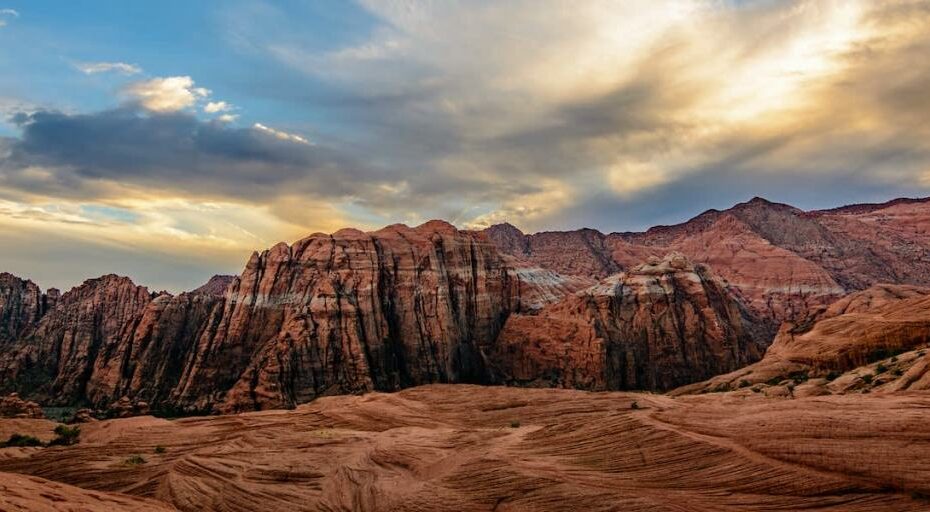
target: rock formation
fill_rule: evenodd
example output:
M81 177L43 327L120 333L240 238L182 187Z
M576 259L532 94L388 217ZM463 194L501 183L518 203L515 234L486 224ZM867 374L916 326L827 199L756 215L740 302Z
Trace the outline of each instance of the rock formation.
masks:
M831 511L836 512L927 511L930 492L930 440L926 437L930 396L912 393L881 397L835 396L788 400L708 395L673 398L656 394L447 385L429 385L391 393L326 397L293 409L173 420L145 417L108 420L81 425L81 441L77 445L45 449L0 449L0 510L162 510L247 512L257 510L400 511L539 511L728 512Z
M533 316L515 315L510 318L497 342L490 349L500 380L507 383L540 386L574 387L588 389L637 389L664 390L738 368L759 359L765 337L758 322L729 291L726 285L705 267L691 264L682 254L672 253L662 260L657 259L607 279L595 286L571 296Z
M18 339L43 316L46 311L55 305L59 291L50 289L48 295L43 295L37 285L31 281L21 279L3 271L0 275L0 346Z
M90 280L60 296L54 289L43 295L36 284L0 273L0 391L17 391L48 404L82 404L102 410L122 398L149 404L155 412L229 411L292 406L323 395L397 389L433 382L503 382L602 389L666 389L730 371L757 359L783 319L797 326L807 318L826 323L825 306L846 292L881 281L923 283L930 279L930 202L911 200L809 213L756 198L725 211L709 211L684 224L631 233L604 235L592 230L526 235L506 224L479 232L459 231L445 222L432 221L413 229L399 224L369 233L349 229L311 236L292 245L280 244L251 258L240 277L216 276L201 288L175 296L150 291L114 274ZM784 333L770 354L777 354L786 343Z
M849 386L857 380L840 378L843 373L852 372L855 378L879 366L888 370L902 370L893 377L904 377L904 370L924 360L923 354L897 357L903 353L925 347L930 343L930 288L894 285L879 285L849 295L825 308L814 311L806 318L796 323L784 323L761 362L676 390L676 394L733 390L758 385L799 385L813 378L830 378L814 383L825 386L825 392L845 392L851 389L862 390L864 386ZM930 377L925 370L916 370L904 381L893 389L930 389ZM873 387L870 377L867 387Z
M17 393L12 393L6 396L0 396L0 418L25 418L42 419L46 416L38 403L21 399Z
M487 382L486 363L478 345L494 339L512 309L518 306L520 284L491 244L480 234L459 231L447 223L432 221L417 228L395 225L370 234L348 229L329 235L313 235L290 246L281 244L251 258L242 274L227 284L222 294L216 278L196 291L178 295L154 294L124 278L113 275L91 280L61 296L58 306L23 336L21 345L0 357L0 382L3 388L28 391L50 403L88 403L101 409L124 396L174 410L234 410L289 406L326 394L396 389L431 382Z
M806 212L792 207L756 198L724 211L710 210L680 225L654 227L642 233L614 233L607 235L589 229L565 232L546 232L526 236L511 225L493 226L485 231L503 252L562 274L601 278L619 269L628 269L650 256L660 256L672 251L681 252L693 261L706 264L731 284L757 314L768 319L773 328L783 321L803 317L810 308L828 304L846 293L882 283L930 286L930 200L897 200L882 204L854 206L822 211Z

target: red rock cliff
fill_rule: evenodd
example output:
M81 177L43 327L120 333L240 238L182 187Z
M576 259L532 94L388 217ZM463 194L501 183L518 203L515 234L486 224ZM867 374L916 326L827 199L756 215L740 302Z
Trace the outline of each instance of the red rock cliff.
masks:
M693 265L680 254L673 254L606 279L600 284L569 297L534 316L515 315L511 317L492 351L497 378L504 382L524 385L574 387L589 389L639 389L664 390L738 368L760 358L762 337L757 321L730 292L725 284L701 265Z

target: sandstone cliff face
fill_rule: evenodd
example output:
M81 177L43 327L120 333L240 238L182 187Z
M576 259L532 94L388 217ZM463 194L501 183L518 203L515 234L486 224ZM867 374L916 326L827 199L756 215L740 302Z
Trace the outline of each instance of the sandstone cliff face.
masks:
M38 286L31 281L21 279L6 272L0 274L0 345L14 341L20 338L26 330L33 326L42 317L46 309L45 299Z
M498 380L523 385L573 387L588 389L637 389L664 390L744 366L760 357L765 336L758 322L730 292L725 284L705 267L692 264L680 254L673 254L606 279L600 284L571 296L533 316L513 315L493 348L491 360L508 364L496 367Z
M60 402L73 402L84 398L87 391L95 388L94 370L99 361L108 360L117 352L122 340L131 335L142 312L152 299L146 288L135 286L128 278L110 275L90 280L62 296L54 309L24 335L22 345L17 350L6 353L0 361L4 388L38 388L44 394Z
M478 345L495 339L509 312L519 304L520 283L483 235L459 231L444 222L431 222L417 228L395 225L373 233L345 229L332 235L315 235L289 246L282 244L251 258L242 275L234 279L217 278L191 293L154 295L125 278L110 276L88 281L62 296L57 307L23 337L19 347L0 357L0 384L3 388L30 391L52 403L87 402L101 408L124 396L171 408L236 410L288 406L325 394L397 389L430 382L487 382L486 363Z
M315 235L289 246L280 244L260 255L253 255L241 277L231 286L221 321L215 328L200 338L191 355L190 371L183 376L175 395L176 402L200 408L216 402L224 411L297 404L325 394L395 389L430 382L486 382L486 363L478 345L495 339L513 304L515 282L492 245L482 236L458 231L449 224L436 221L414 228L397 225L369 234L345 229L332 235ZM226 396L216 390L231 389Z
M828 304L848 292L864 289L879 283L930 285L930 200L898 200L883 204L854 206L825 211L805 212L789 206L756 198L724 211L710 210L680 225L656 227L642 233L616 233L604 235L592 230L525 235L509 225L494 226L485 230L502 251L563 274L600 278L619 269L628 269L650 256L660 256L672 251L681 252L693 261L706 264L732 285L758 315L768 319L771 326L804 316L810 308Z

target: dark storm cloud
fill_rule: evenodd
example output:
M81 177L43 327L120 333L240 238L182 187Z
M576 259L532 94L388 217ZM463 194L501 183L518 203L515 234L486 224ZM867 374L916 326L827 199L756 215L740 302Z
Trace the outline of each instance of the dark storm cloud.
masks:
M81 115L42 111L14 116L13 120L22 130L21 138L4 140L5 156L0 162L0 183L32 192L68 196L93 195L97 184L107 181L186 193L252 199L270 198L284 191L322 197L338 197L358 192L353 183L363 181L369 185L378 183L381 177L377 171L331 148L280 139L272 134L253 128L235 128L216 121L204 122L187 113L155 114L123 108Z

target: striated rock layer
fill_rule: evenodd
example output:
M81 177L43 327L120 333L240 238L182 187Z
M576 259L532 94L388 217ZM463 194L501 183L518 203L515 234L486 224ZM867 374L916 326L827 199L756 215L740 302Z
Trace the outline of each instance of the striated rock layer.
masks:
M509 224L494 226L485 230L501 251L562 274L601 278L619 270L632 268L649 256L661 256L671 251L681 252L694 261L708 265L735 288L755 312L777 326L781 321L802 318L810 308L828 304L846 293L882 283L930 286L930 202L926 199L901 199L882 204L858 205L830 210L806 212L790 206L756 198L723 211L710 210L680 225L654 227L642 233L614 233L605 235L591 229L563 232L546 232L527 236Z
M54 308L58 295L58 290L50 289L47 294L43 294L37 285L31 281L21 279L3 271L0 275L0 346L18 340L27 330L35 325L48 310Z
M930 389L930 375L926 375L926 360L923 351L901 355L930 345L930 288L894 285L880 285L849 295L827 307L811 313L809 317L797 323L785 323L761 361L741 369L675 390L676 394L715 391L725 391L759 385L783 386L790 382L796 386L818 377L819 394L836 392L861 391L892 380L898 381L897 385L887 387L894 390L911 389ZM850 378L841 377L845 372L853 372ZM859 377L869 375L863 383ZM880 377L884 382L871 382Z
M346 229L330 235L314 235L289 246L281 244L251 258L241 276L231 280L218 277L194 292L177 295L154 294L124 278L112 275L88 281L62 296L58 306L25 334L21 345L0 357L0 384L7 389L27 390L53 403L87 402L101 409L125 396L163 408L191 410L233 410L289 406L326 394L389 390L432 382L487 382L486 362L478 344L495 339L510 311L518 306L521 285L486 238L434 220L417 228L395 225L370 234Z
M663 260L656 260L605 280L600 284L571 296L533 316L514 315L508 321L496 344L489 349L500 379L504 382L527 385L570 387L589 389L636 389L665 390L739 368L760 358L765 337L761 325L729 291L726 285L705 267L692 264L681 254L670 254Z
M107 511L146 504L156 510L155 500L182 511L325 510L405 511L558 511L565 510L671 512L831 511L835 512L926 511L930 494L930 396L907 392L883 397L835 396L782 400L716 394L676 398L638 393L593 393L571 390L429 385L392 394L328 397L288 410L167 421L148 417L111 420L82 425L81 442L75 446L37 449L6 458L0 448L0 485L21 507L65 499L92 510L105 497L112 500ZM145 463L127 464L133 456L143 458Z

